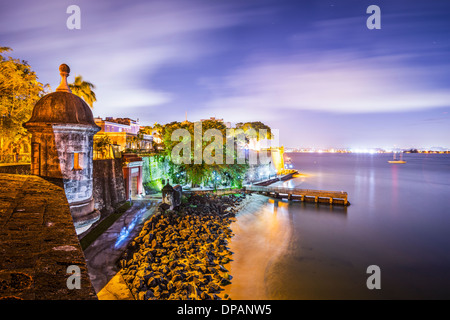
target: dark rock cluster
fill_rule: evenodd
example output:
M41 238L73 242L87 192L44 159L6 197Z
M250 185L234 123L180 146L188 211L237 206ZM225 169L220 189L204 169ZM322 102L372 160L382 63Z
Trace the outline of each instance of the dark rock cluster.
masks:
M224 265L229 262L232 253L227 246L228 240L233 234L229 226L233 220L239 205L245 197L232 194L223 196L197 195L192 195L175 210L166 210L163 203L154 214L144 225L139 235L130 244L119 263L122 268L122 274L134 297L139 300L158 299L195 299L216 300L221 299L218 294L223 290L223 286L230 284L231 277Z

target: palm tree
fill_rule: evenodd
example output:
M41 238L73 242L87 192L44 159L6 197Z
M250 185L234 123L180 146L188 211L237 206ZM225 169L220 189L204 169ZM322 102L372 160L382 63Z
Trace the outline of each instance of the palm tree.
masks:
M93 147L98 159L98 155L99 151L101 155L100 159L106 159L110 157L112 155L108 154L110 151L110 147L112 144L112 142L108 136L104 135L94 139L94 145Z
M69 86L73 94L78 95L78 96L85 100L86 103L92 108L93 108L93 104L96 100L96 96L94 91L95 87L96 86L91 83L83 80L82 76L78 75L77 77L76 75L74 82L69 84Z

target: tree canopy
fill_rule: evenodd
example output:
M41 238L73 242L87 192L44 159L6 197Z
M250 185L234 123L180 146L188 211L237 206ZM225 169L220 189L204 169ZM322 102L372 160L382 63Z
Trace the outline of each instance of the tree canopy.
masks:
M257 138L258 140L263 139L272 139L273 137L271 130L271 128L265 124L259 121L255 122L247 122L243 123L241 122L236 124L236 129L243 129L243 130L249 137L250 138Z
M164 151L167 157L172 157L172 152L185 138L190 145L190 149L182 149L182 156L186 161L182 163L175 163L172 158L172 162L171 174L173 178L179 177L183 177L194 184L212 184L216 186L223 183L240 186L246 169L249 165L234 163L229 163L225 162L227 129L223 122L212 120L206 120L201 123L202 132L195 132L196 127L195 123L189 122L171 122L162 127L162 138L164 145ZM176 129L186 129L190 136L180 137L180 140L172 139ZM201 153L201 160L196 159L195 151ZM218 159L222 161L208 162L206 158L213 159ZM233 149L233 158L236 159L236 153ZM199 134L200 140L196 137L194 133ZM184 152L189 152L189 154L184 154ZM208 139L208 132L210 134Z
M27 61L13 58L4 54L13 50L7 47L0 47L0 106L1 136L1 147L2 153L10 153L11 149L25 140L29 139L29 135L25 128L21 125L30 118L34 106L37 101L50 90L49 85L39 82L35 72L31 68Z

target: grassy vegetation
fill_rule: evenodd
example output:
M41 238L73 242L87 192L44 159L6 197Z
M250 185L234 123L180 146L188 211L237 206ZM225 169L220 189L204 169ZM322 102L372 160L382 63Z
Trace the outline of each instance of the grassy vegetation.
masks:
M104 219L96 226L85 235L80 241L81 246L84 251L87 248L119 218L121 217L123 213L127 211L131 206L130 202L127 201L119 207L112 213Z

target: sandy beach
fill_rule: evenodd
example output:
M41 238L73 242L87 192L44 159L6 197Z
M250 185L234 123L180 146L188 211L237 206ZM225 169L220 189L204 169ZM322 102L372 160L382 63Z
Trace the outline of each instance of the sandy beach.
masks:
M229 242L229 248L233 253L231 262L225 266L233 277L230 285L225 287L225 291L221 293L221 296L228 295L232 300L249 299L268 299L272 297L267 285L271 277L271 268L273 264L281 255L286 250L290 237L290 229L286 207L288 205L261 195L254 194L248 197L241 207L235 221L230 225L234 235Z

